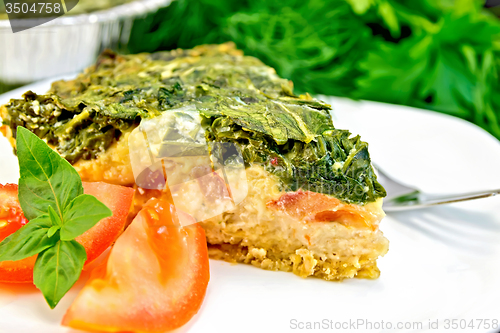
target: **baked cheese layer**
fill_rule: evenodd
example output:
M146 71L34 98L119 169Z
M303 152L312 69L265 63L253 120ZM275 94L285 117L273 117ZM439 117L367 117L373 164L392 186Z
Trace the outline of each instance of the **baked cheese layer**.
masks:
M314 276L329 280L340 280L353 277L376 278L380 275L375 260L388 252L388 241L377 227L384 214L381 208L382 200L357 208L365 214L372 216L371 223L368 227L360 226L357 221L359 211L353 214L350 219L345 217L338 221L318 221L308 218L299 218L294 214L274 208L269 204L285 195L291 194L279 192L278 182L260 166L254 166L247 169L249 192L247 197L235 210L201 223L206 232L211 257L231 261L249 263L261 268L273 270L290 271L302 277ZM345 205L339 204L339 206L329 208L328 212L338 212L346 209Z

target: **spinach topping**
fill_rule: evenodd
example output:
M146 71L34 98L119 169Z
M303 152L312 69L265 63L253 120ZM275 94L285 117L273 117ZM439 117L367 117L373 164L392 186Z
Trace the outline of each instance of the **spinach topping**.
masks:
M148 119L187 105L195 105L202 117L207 140L238 143L242 149L246 164L259 163L268 171L278 176L285 190L303 189L332 195L344 201L363 204L385 196L385 191L377 181L371 165L366 143L360 140L359 136L351 137L349 131L334 129L329 112L331 107L306 95L296 96L290 82L277 76L272 68L266 66L257 59L244 56L229 43L215 46L201 46L194 49L121 56L108 51L103 53L95 64L74 80L55 82L47 94L41 96L28 91L21 100L11 100L2 113L4 120L15 132L17 126L26 127L55 147L62 156L72 163L82 159L93 159L115 142L123 132L132 129L143 119Z

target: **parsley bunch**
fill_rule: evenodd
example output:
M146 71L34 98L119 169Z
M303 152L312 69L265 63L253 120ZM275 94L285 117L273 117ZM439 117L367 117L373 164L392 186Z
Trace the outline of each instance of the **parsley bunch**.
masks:
M414 1L392 0L321 0L276 2L263 0L247 1L213 0L178 0L148 19L135 21L129 46L131 52L190 47L205 43L217 43L232 40L247 54L255 56L276 69L278 74L294 81L297 91L380 101L426 108L457 116L474 122L500 139L500 90L498 77L500 68L500 21L481 7L485 1L471 0L428 0Z
M50 307L54 308L62 298L78 279L87 258L85 248L75 239L103 219L112 215L111 210L93 196L84 194L81 179L75 169L33 133L22 127L17 127L17 152L20 170L19 189L18 199L25 216L30 222L0 242L0 261L15 261L24 259L38 254L34 268L34 283L42 292Z

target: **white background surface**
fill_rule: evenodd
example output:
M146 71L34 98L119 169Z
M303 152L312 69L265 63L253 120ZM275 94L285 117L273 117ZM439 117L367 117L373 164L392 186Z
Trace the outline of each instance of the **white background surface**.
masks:
M293 328L292 321L306 323L326 320L329 326L319 331L330 332L452 332L457 330L445 329L445 320L458 319L459 324L470 324L472 319L475 328L468 327L460 332L492 332L483 326L478 327L479 319L500 319L500 197L486 199L417 211L391 214L381 223L381 229L390 241L390 252L378 261L382 276L376 281L354 279L338 283L309 278L304 280L290 273L264 271L251 266L230 264L211 260L211 279L204 304L198 315L178 332L287 332L308 331ZM500 188L500 142L477 127L459 119L427 111L379 103L361 102L332 98L334 123L337 128L347 128L369 142L372 159L391 175L424 191L435 193L448 193ZM0 284L0 332L38 332L42 333L77 332L59 326L60 320L81 286L81 280L54 310L50 310L34 287L5 285ZM5 139L0 138L0 183L18 181L17 161ZM370 321L374 326L392 324L393 329L389 330L348 327L349 321ZM421 322L424 330L396 329L396 324ZM0 97L0 105L12 97L18 97L29 88L23 88ZM47 82L28 87L34 91L42 93L48 88ZM438 320L439 329L428 330L428 323ZM344 325L344 329L335 329L335 323Z

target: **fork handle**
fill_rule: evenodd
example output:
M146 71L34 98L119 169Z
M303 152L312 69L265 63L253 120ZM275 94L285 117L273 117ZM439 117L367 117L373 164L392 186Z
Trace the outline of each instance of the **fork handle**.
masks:
M500 194L500 189L496 189L498 190L483 191L466 193L457 195L428 195L418 194L417 200L401 201L390 200L384 203L383 209L387 212L410 210L423 208L433 206L472 200L490 197Z

